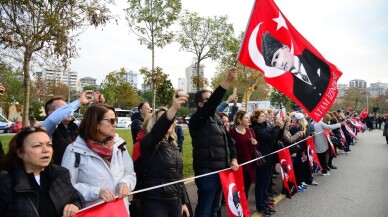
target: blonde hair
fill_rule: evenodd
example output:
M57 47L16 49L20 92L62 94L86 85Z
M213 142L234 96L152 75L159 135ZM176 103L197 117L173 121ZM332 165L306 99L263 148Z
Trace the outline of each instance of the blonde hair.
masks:
M297 122L301 127L304 132L307 128L308 123L306 119L304 118L300 118L302 119L297 120Z
M144 123L144 125L146 125L145 129L145 133L147 133L151 132L152 129L158 119L158 114L161 112L167 112L168 109L165 107L160 107L154 111L149 119L147 124ZM172 143L176 144L177 136L175 132L176 122L174 121L171 125L170 130L171 128L171 132L168 135L168 132L165 136L165 139L168 140L169 138L169 137L173 139Z

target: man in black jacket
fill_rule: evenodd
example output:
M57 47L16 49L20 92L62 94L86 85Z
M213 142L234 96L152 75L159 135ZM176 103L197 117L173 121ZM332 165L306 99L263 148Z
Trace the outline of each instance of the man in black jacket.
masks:
M234 170L238 170L237 155L235 147L220 118L216 113L216 109L225 93L237 75L237 68L231 68L226 78L218 88L212 93L208 90L199 90L195 95L195 102L197 106L197 111L191 116L189 124L189 129L192 140L193 150L193 163L194 171L196 176L223 169L230 167ZM221 199L222 189L220 179L218 174L212 174L195 180L198 190L198 202L195 213L196 217L202 217L216 216L217 212L221 205Z
M131 132L132 136L133 144L135 144L138 133L141 129L144 121L144 117L151 111L149 104L146 102L141 102L138 106L138 112L134 113L131 118L132 123L131 124Z

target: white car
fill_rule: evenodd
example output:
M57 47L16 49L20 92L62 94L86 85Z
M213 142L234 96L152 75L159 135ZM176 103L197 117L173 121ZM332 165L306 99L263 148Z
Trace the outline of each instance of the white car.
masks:
M131 124L131 119L129 118L124 118L126 119L122 119L118 121L117 128L130 128Z
M0 113L0 132L7 133L11 132L10 131L10 127L12 124L12 122L8 120L2 115Z

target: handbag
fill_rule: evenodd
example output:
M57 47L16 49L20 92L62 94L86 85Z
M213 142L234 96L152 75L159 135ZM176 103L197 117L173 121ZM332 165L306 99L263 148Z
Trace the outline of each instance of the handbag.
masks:
M253 158L256 159L255 163L257 167L262 166L266 163L266 161L261 152L259 151L257 146L255 145L252 146L253 152ZM250 132L251 139L253 139L252 132L251 134L251 129L249 129L249 134Z

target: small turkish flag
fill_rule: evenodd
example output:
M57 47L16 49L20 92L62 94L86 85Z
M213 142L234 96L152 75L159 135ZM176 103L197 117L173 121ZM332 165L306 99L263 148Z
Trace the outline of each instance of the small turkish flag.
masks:
M331 151L331 155L336 155L335 152L336 154L335 150L335 147L331 139L331 131L329 130L324 130L324 132L328 140L330 147Z
M367 108L366 108L360 113L360 117L364 119L368 116L369 113Z
M220 178L222 185L223 190L225 199L228 209L228 215L231 217L250 217L251 215L249 210L249 206L247 201L244 188L243 173L243 168L239 167L238 171L235 172L231 170L224 171L219 173Z
M276 5L273 0L256 0L247 26L245 35L240 48L238 59L241 64L263 72L265 77L265 81L281 92L285 94L304 109L309 115L313 119L318 122L328 112L338 93L337 81L342 74L337 67L329 62L297 31L282 13Z
M312 137L310 137L306 139L307 149L307 151L309 162L310 167L311 171L313 174L317 174L319 170L322 170L322 166L321 166L318 158L317 153L315 146L314 141Z
M297 187L296 180L289 150L288 148L278 152L283 181L283 186L286 191L286 195L288 199L289 198L297 192Z

